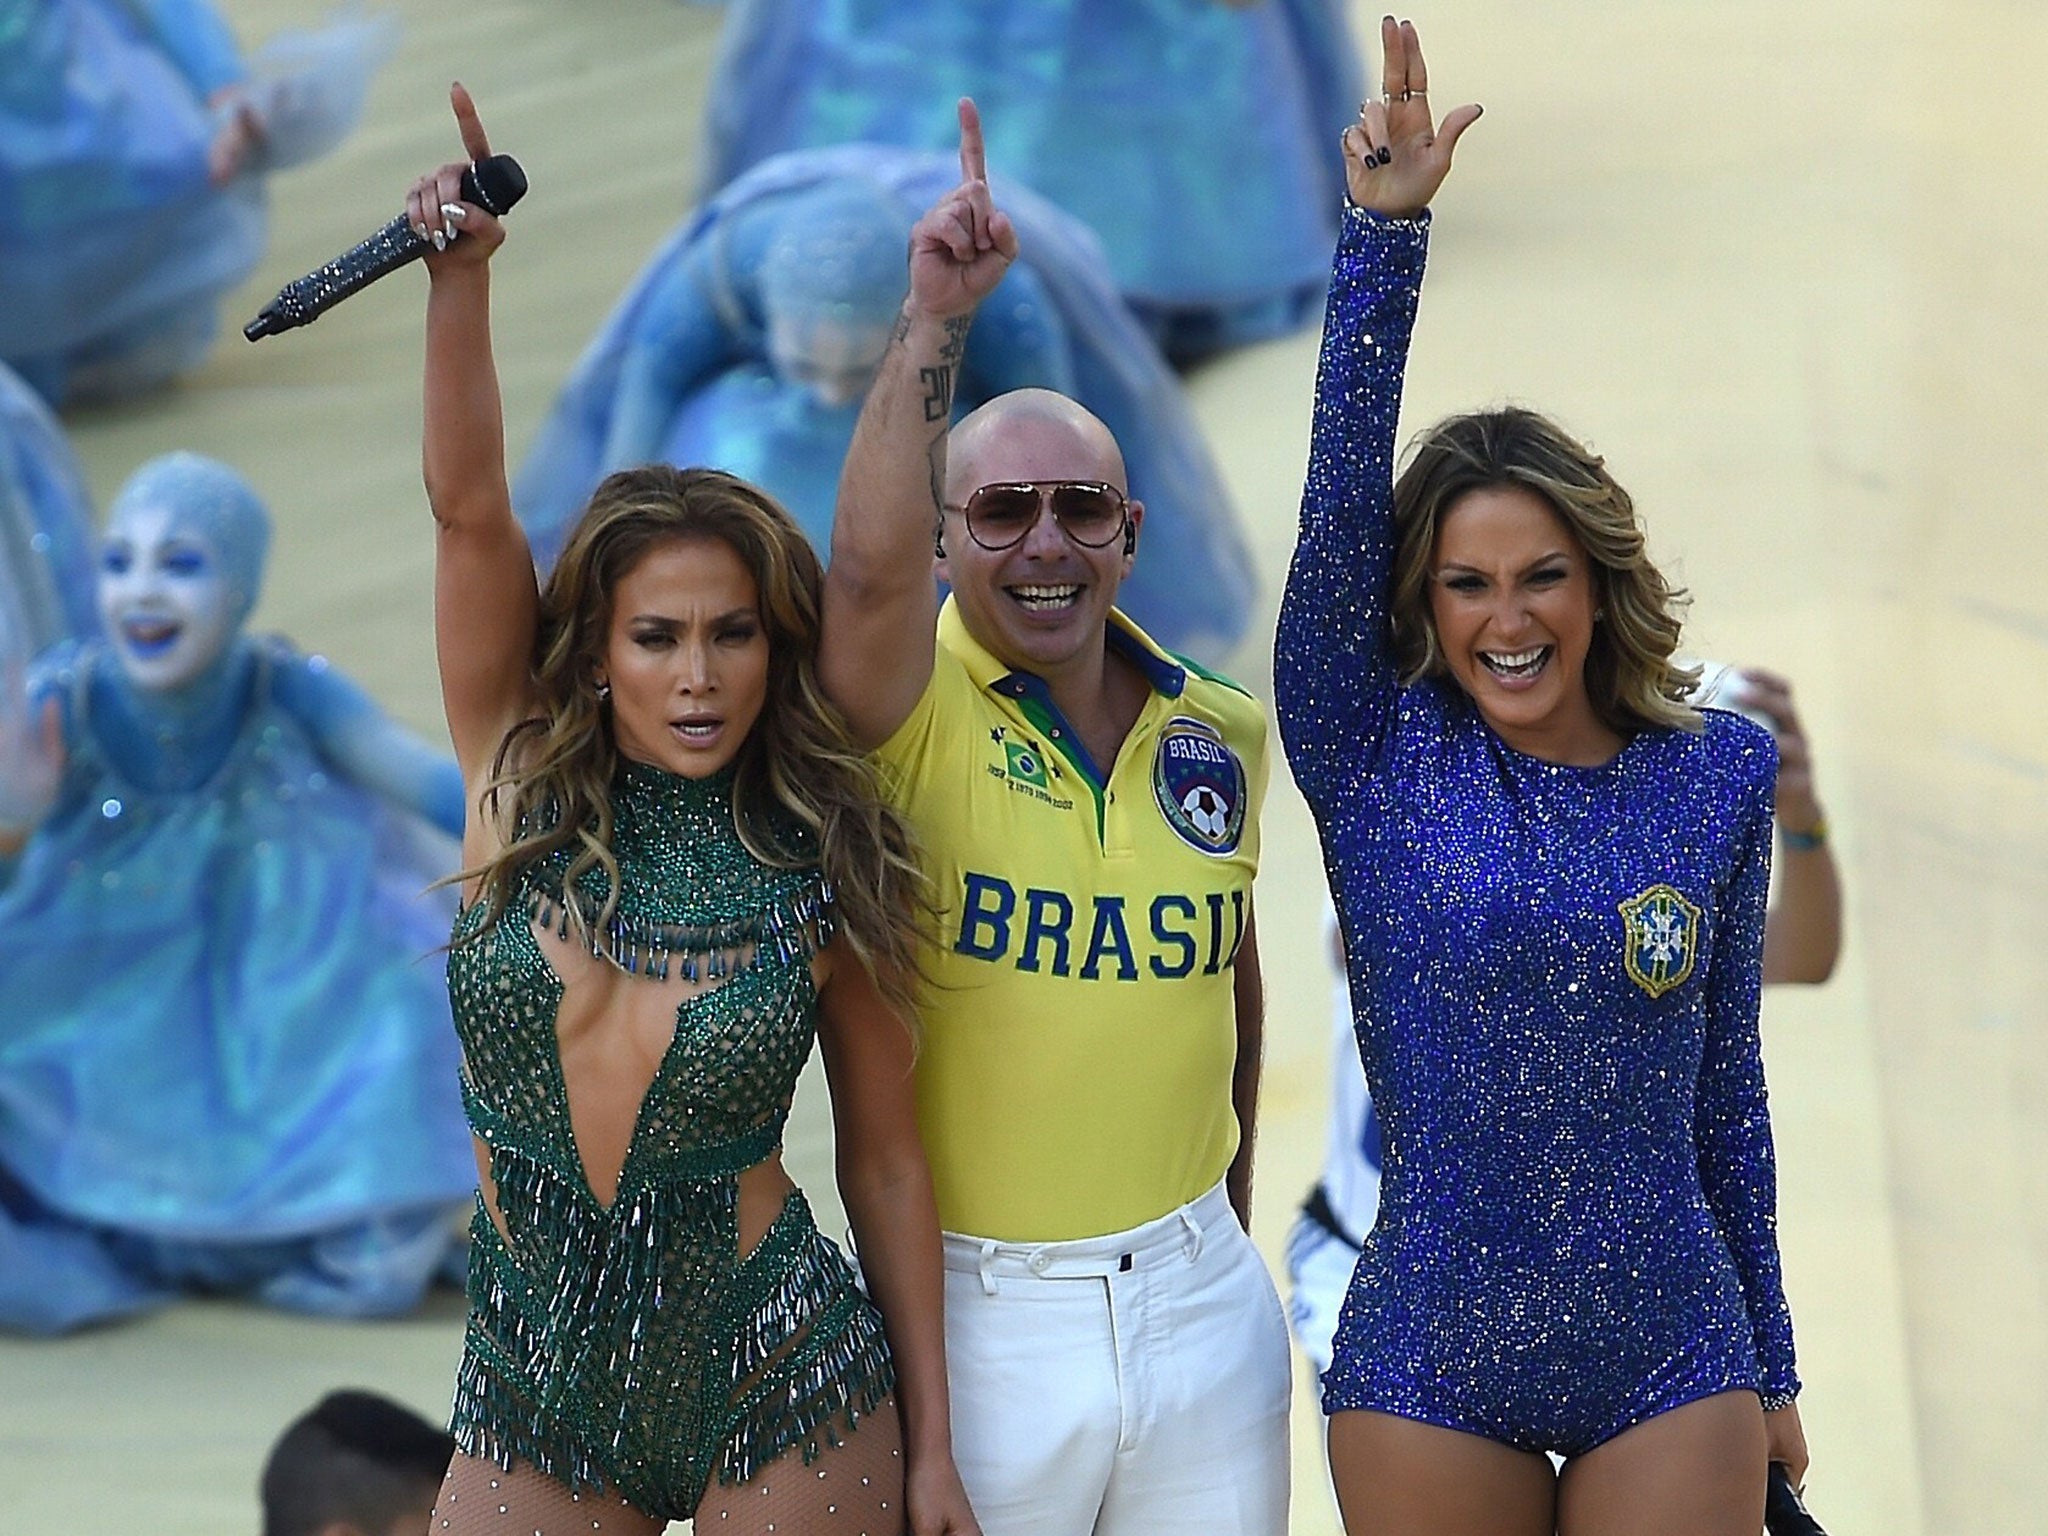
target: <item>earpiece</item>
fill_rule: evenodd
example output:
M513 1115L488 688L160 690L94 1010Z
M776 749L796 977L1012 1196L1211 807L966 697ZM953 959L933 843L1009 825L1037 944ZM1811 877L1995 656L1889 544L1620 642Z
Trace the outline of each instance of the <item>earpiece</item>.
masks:
M1123 554L1128 557L1134 553L1137 535L1136 525L1126 521L1123 539Z

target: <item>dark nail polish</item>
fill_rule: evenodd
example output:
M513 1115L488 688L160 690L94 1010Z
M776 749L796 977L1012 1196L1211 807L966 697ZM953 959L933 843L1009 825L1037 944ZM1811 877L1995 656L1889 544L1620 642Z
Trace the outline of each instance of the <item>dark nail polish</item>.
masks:
M1392 157L1391 149L1383 146L1377 151L1377 157L1381 165L1385 165L1391 163Z

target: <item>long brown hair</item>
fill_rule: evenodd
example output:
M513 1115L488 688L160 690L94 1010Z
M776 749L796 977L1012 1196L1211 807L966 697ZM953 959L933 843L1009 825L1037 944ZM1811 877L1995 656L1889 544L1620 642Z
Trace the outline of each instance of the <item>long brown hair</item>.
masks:
M1535 493L1555 512L1586 552L1593 568L1595 599L1603 614L1594 630L1583 673L1589 698L1602 723L1625 737L1646 728L1701 729L1701 715L1684 701L1699 671L1674 662L1687 594L1671 586L1651 562L1631 498L1595 455L1551 420L1526 408L1509 407L1452 416L1427 429L1416 442L1394 488L1395 555L1391 618L1394 657L1404 682L1448 672L1429 606L1429 576L1441 521L1463 496L1488 488L1519 487Z
M462 878L477 878L488 924L503 915L525 868L564 849L575 849L564 882L601 867L612 895L594 923L599 932L610 919L621 881L613 853L610 787L618 762L617 746L593 682L605 656L617 585L653 548L675 542L716 539L734 550L755 581L770 655L765 706L734 760L733 810L740 837L756 859L783 868L819 865L832 887L841 930L888 1000L914 1028L920 939L934 909L908 824L883 798L875 767L854 745L842 717L821 691L816 668L824 575L815 551L789 514L757 488L721 471L653 465L613 473L595 491L544 586L532 668L539 712L510 729L498 750L481 808L504 833L503 848ZM800 847L776 829L802 827ZM572 922L586 921L570 902Z

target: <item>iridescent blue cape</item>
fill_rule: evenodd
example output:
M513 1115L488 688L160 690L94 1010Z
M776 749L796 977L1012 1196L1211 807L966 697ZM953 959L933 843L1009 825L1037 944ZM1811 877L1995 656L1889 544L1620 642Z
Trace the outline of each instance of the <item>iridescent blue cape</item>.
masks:
M0 364L0 615L12 623L7 646L32 655L64 638L90 636L98 627L93 594L90 499L79 467L62 429L38 396L13 372Z
M191 1285L251 1290L277 1304L333 1313L385 1313L414 1303L450 1248L449 1216L475 1185L440 955L453 903L421 894L454 864L453 844L344 777L320 751L306 720L322 706L321 663L268 639L249 643L245 707L222 755L177 788L141 788L118 764L107 722L121 708L119 668L100 642L62 646L38 668L33 691L62 700L69 760L59 801L12 866L0 865L0 997L0 1325L46 1332L138 1308Z
M993 172L1023 182L1093 227L1107 250L1117 285L1177 358L1282 333L1318 317L1343 191L1336 138L1356 114L1364 76L1339 0L1268 0L1241 8L1213 0L737 0L729 8L707 114L707 191L778 152L862 140L940 152L957 145L956 100L966 94L980 104Z
M760 252L746 231L751 214L819 187L862 178L901 202L903 232L958 179L957 158L867 145L778 157L753 169L696 212L658 249L585 352L539 433L514 485L514 505L545 569L604 472L615 419L623 411L654 412L668 424L640 456L726 469L762 486L786 506L822 550L827 545L839 472L858 414L857 404L831 410L777 376L766 363L763 318L749 273ZM1036 385L1066 392L1098 415L1120 441L1131 490L1148 508L1140 557L1118 603L1164 645L1209 664L1223 659L1243 632L1255 594L1252 561L1225 489L1176 377L1117 296L1100 246L1086 228L1026 189L1004 180L996 191L1019 231L1023 255L976 317L956 398L957 414L1009 389ZM711 320L680 321L676 273L701 269L714 292L690 298ZM649 349L665 354L657 370L638 366ZM672 387L679 393L650 402L642 394Z

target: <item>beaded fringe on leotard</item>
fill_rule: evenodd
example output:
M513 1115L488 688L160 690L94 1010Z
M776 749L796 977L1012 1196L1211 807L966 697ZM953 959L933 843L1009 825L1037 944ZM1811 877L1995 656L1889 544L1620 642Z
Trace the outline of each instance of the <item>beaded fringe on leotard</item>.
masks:
M890 1396L895 1378L880 1321L838 1250L818 1232L800 1195L796 1195L733 1276L682 1296L663 1283L660 1232L675 1216L651 1190L617 1224L605 1258L581 1287L541 1291L508 1260L486 1213L475 1223L471 1294L473 1314L452 1417L463 1450L507 1466L522 1460L573 1489L617 1494L660 1508L660 1491L643 1485L640 1471L661 1478L653 1448L639 1444L635 1428L650 1423L673 1446L716 1447L711 1463L695 1468L697 1482L741 1483L790 1450L800 1448L807 1465ZM652 1312L698 1304L707 1292L717 1302L704 1318L703 1380L671 1380L645 1352ZM656 1406L606 1429L580 1410L593 1376L615 1382L618 1395ZM576 1317L594 1314L624 1323L567 1351L560 1348ZM589 1222L569 1222L557 1250L566 1253L597 1238ZM699 1185L694 1193L715 1202L730 1184ZM551 1179L553 1172L529 1166L531 1178Z
M617 912L600 928L601 900L575 891L565 900L561 890L529 877L518 902L534 923L566 941L575 925L591 937L591 954L608 958L628 972L659 981L668 979L672 965L686 981L721 980L772 960L787 963L797 958L810 959L830 938L831 892L825 881L799 891L760 913L705 925L681 925L655 921Z

